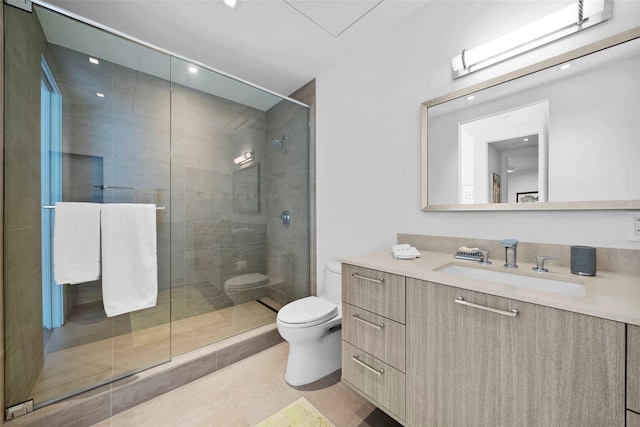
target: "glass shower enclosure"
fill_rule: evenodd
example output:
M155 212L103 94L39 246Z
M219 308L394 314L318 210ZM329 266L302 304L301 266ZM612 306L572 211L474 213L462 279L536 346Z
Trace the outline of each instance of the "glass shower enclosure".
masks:
M273 322L278 308L288 302L309 295L310 272L309 187L309 109L305 105L258 88L195 63L112 34L35 4L32 14L5 4L5 117L4 210L5 408L31 400L37 408L112 382L230 336ZM141 203L157 205L158 300L155 307L110 317L104 313L101 280L73 285L56 283L51 275L56 202ZM283 212L289 212L291 221L283 221Z

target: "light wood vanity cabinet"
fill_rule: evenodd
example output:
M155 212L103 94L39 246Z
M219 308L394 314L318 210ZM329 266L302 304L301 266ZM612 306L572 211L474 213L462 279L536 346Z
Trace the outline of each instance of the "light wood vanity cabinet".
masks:
M342 331L342 376L344 380L374 403L400 420L405 420L405 392L406 388L405 375L405 277L369 269L343 264L342 273L343 324Z
M617 426L640 427L640 327L595 317L434 283L343 263L343 323L342 376L346 382L376 405L406 425L414 427L431 426Z
M418 280L407 278L407 424L411 426L469 426L473 425L518 426L625 426L624 396L625 392L625 324L617 322ZM459 296L467 302L501 310L494 312L455 302Z

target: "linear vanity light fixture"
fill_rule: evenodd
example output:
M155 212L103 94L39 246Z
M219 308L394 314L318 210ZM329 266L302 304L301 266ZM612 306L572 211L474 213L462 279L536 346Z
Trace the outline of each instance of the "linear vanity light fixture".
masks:
M233 162L237 165L242 165L253 160L254 156L252 151L250 152L245 152L241 155L239 157L235 158Z
M604 21L611 17L611 0L577 0L570 5L520 28L472 49L463 49L461 53L452 59L453 78L457 78L557 40L566 36Z

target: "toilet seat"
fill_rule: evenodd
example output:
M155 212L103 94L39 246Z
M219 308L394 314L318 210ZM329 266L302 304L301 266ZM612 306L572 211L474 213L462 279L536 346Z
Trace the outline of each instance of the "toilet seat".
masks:
M288 327L301 328L314 326L330 320L338 315L338 306L324 299L312 296L297 300L286 305L278 312L277 320Z

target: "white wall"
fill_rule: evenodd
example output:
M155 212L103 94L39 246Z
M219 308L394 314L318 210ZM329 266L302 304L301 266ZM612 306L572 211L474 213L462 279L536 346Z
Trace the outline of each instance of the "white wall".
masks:
M454 81L451 76L450 59L462 49L475 46L545 15L565 5L567 1L432 1L390 32L371 42L370 48L341 62L317 78L317 227L319 280L325 260L371 251L384 250L394 243L398 232L493 239L511 237L526 241L640 249L640 243L625 241L625 213L615 211L520 212L422 212L420 206L420 106L422 102L620 32L640 24L640 2L614 0L613 17L608 21L542 48Z

